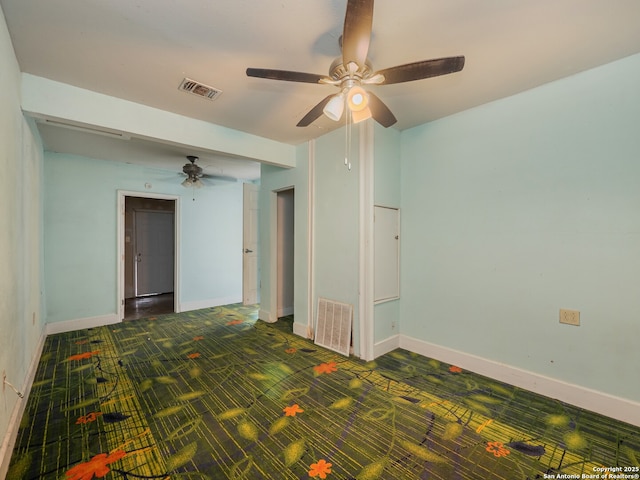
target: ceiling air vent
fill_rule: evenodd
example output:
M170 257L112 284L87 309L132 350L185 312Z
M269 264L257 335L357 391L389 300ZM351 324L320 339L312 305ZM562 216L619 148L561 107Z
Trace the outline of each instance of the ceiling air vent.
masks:
M223 93L222 91L201 83L188 78L184 78L178 89L204 98L211 100L213 100Z

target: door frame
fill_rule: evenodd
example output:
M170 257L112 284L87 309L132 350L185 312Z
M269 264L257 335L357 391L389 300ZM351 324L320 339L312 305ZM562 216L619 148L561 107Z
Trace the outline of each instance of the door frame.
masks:
M269 290L268 301L264 301L268 304L268 309L261 308L259 318L270 323L276 322L278 318L278 248L279 241L278 222L278 194L283 191L291 190L295 191L295 185L291 184L283 187L274 189L269 191L269 214L270 222L269 227L268 252L269 264L267 273L262 272L261 275L268 275ZM293 198L294 214L294 242L295 240L295 213L297 206L295 192ZM299 294L299 290L294 288L294 309ZM307 338L311 338L311 331L307 328ZM294 282L295 280L295 268L296 258L294 254ZM294 333L301 334L295 331L296 324L294 323Z
M124 321L125 313L125 243L124 239L125 229L125 205L126 197L133 197L154 199L173 200L174 202L174 310L177 314L181 311L179 302L180 296L180 286L179 281L180 275L180 234L181 230L180 225L180 196L147 192L128 191L124 190L117 190L117 197L117 300L117 309L119 321Z
M294 273L295 269L295 205L296 201L295 196L295 187L285 188L276 191L276 245L276 318L293 314L293 304L295 304L295 283L294 274L290 277L285 278L285 280L290 280L293 293L292 305L286 307L291 310L281 311L280 299L282 296L285 285L280 282L281 277L281 273L287 258L290 259ZM282 246L284 241L283 232L281 228L282 222L287 220L291 221L293 228L289 233L291 232L292 250L283 252ZM284 193L290 194L290 199L284 201L291 206L291 214L286 213L282 216L278 201ZM284 253L285 257L279 254Z
M259 237L259 212L253 217L251 212L259 210L259 185L251 183L243 183L243 191L242 246L242 301L244 305L249 305L259 303L261 294L260 290L259 271ZM250 202L252 196L255 196L255 205ZM248 284L252 276L255 284ZM255 237L251 241L247 240L249 236ZM256 224L251 224L253 219ZM251 231L251 235L247 234ZM252 268L254 270L251 275Z

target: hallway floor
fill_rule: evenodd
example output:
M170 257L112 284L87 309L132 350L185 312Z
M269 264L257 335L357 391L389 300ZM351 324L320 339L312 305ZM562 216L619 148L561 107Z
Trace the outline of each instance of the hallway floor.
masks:
M169 293L125 299L125 321L134 320L169 313L174 313L174 292Z

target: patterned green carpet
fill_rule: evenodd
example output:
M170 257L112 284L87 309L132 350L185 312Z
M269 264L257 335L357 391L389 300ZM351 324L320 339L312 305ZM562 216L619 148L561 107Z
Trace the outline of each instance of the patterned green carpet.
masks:
M467 372L458 368L399 349L369 363L341 356L290 333L290 321L268 324L256 320L257 308L232 305L55 335L47 338L15 446L8 478L86 480L94 478L203 480L208 479L465 479L606 478L599 468L624 467L631 476L638 472L640 453L640 429Z

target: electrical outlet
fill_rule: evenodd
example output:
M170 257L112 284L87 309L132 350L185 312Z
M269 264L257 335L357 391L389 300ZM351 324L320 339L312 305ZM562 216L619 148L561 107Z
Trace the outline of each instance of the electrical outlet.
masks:
M559 319L560 323L576 326L580 326L580 312L576 310L560 309Z

